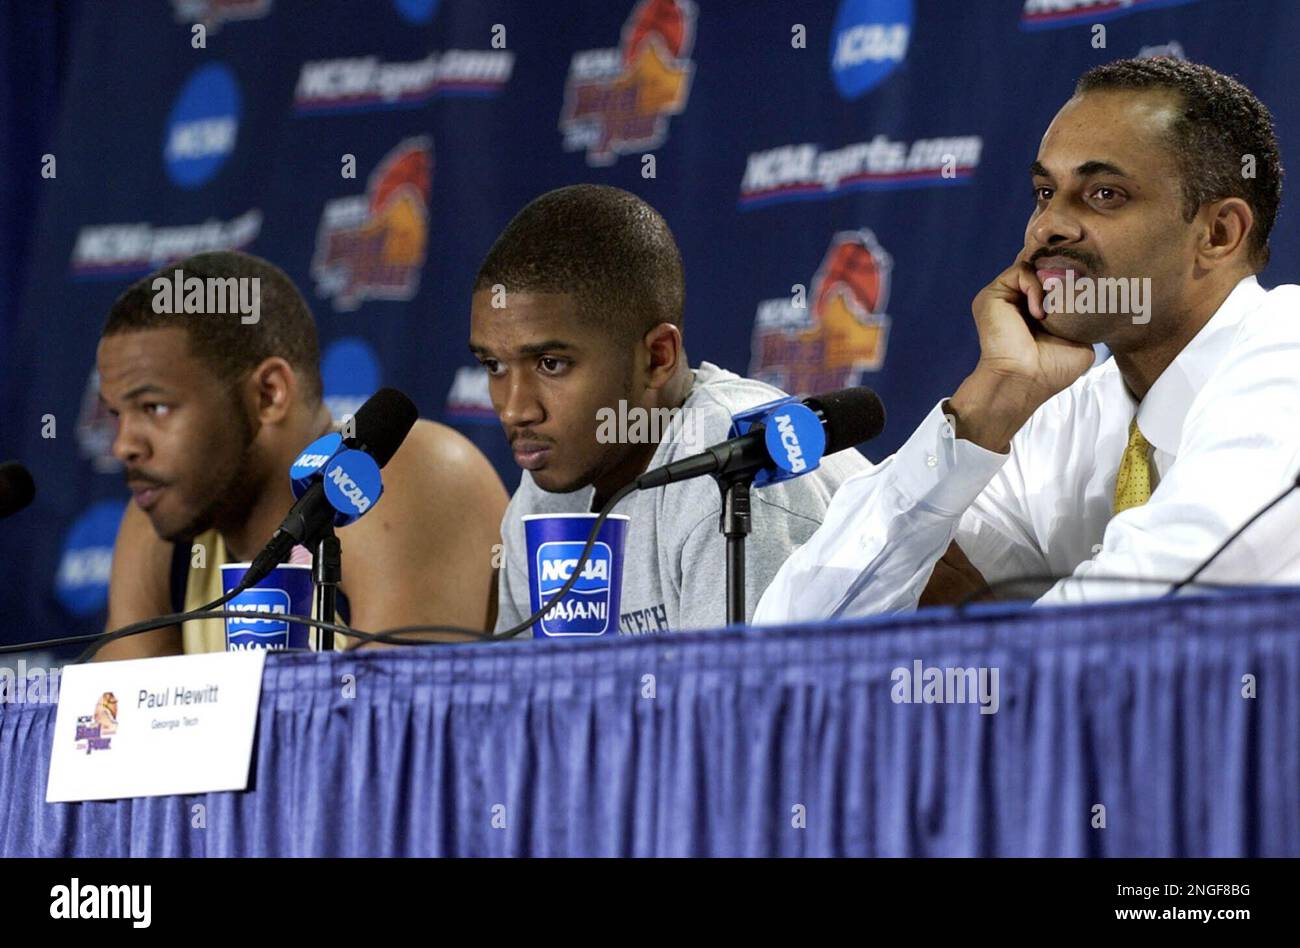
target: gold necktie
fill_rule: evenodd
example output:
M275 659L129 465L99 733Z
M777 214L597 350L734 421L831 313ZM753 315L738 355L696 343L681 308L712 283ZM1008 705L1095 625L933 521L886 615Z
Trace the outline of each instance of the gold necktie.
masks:
M1150 444L1138 429L1136 417L1131 422L1129 439L1119 467L1114 496L1114 513L1118 514L1133 507L1144 505L1151 497L1151 485Z

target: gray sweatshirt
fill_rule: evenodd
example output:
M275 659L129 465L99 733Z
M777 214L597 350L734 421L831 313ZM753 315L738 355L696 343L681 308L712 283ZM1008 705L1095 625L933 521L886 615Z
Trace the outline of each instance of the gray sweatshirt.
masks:
M625 635L723 627L726 621L725 540L719 529L721 494L713 478L703 477L629 495L612 512L629 516L621 596L619 631ZM816 471L776 485L751 490L752 531L746 542L746 619L750 618L762 593L790 554L808 539L819 526L836 488L849 476L871 468L869 462L854 449L826 457ZM783 397L785 393L765 383L743 378L705 362L694 373L694 383L686 401L667 426L648 468L654 468L696 453L729 437L732 414ZM529 514L589 512L594 492L591 486L565 495L541 490L526 470L501 523L504 548L500 574L497 631L513 626L530 615L527 559L522 517Z

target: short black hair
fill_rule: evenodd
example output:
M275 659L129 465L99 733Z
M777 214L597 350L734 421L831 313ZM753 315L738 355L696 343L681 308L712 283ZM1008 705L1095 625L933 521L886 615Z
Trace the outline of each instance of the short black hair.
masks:
M566 293L576 296L583 317L620 341L635 339L662 322L683 327L684 277L680 253L667 222L649 204L630 192L610 186L585 184L561 187L537 197L516 214L492 246L477 273L474 292L500 285L508 292Z
M284 357L303 381L304 396L312 403L318 403L322 396L319 344L315 322L308 305L290 278L280 269L264 259L239 251L216 251L197 254L162 267L134 283L113 303L102 332L103 336L150 329L183 328L188 333L191 353L213 368L220 379L232 385L268 357ZM182 270L185 278L218 279L259 278L260 313L257 322L243 323L237 314L178 313L156 312L153 303L155 296L154 281L163 277L171 284L176 270Z
M1169 89L1181 95L1181 115L1173 125L1171 146L1181 171L1185 221L1191 221L1203 203L1238 196L1251 206L1255 219L1249 241L1250 259L1259 271L1269 263L1269 239L1280 205L1283 171L1272 115L1266 106L1240 81L1204 65L1166 57L1114 61L1091 69L1077 81L1075 96L1096 90L1130 90ZM1243 157L1254 156L1254 177L1243 175Z

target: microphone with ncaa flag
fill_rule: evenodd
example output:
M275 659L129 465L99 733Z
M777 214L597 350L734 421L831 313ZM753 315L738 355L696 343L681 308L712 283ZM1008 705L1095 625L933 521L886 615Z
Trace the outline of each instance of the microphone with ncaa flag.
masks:
M751 531L750 484L761 488L815 471L826 454L836 453L878 436L885 424L885 412L879 397L867 387L856 387L802 399L789 397L752 408L733 417L732 438L699 454L642 474L635 483L642 489L708 474L716 479L722 492L720 528L727 541L726 579L727 621L730 626L745 621L745 539Z
M744 540L750 531L749 486L765 487L815 471L824 456L846 450L878 436L885 426L885 410L879 397L868 387L853 387L806 398L786 397L733 415L732 438L700 453L646 472L611 496L599 514L569 515L560 535L528 542L530 600L534 615L499 634L506 638L532 626L536 636L609 634L608 617L615 617L622 566L623 525L606 533L611 510L628 494L706 475L715 477L723 494L720 528L727 538L727 622L744 622L745 557ZM588 607L572 608L563 600L577 588ZM562 616L558 608L563 604L565 625L549 632L543 621ZM557 590L554 582L566 579Z
M332 522L324 527L311 564L303 562L280 562L250 585L245 577L255 571L249 563L227 563L220 566L224 592L236 592L226 610L244 613L242 618L226 618L227 651L254 648L281 649L307 649L310 645L310 628L302 623L288 621L284 616L315 614L325 622L335 622L332 587L338 584L329 577L337 572L329 546L336 543L331 530L354 522L377 502L384 491L378 463L364 451L346 447L341 433L329 433L303 449L291 467L290 476L295 496L301 501L314 486L319 484L333 514ZM322 629L322 649L333 647L332 634Z
M353 522L378 500L382 487L379 471L392 458L419 416L417 408L406 395L393 388L381 388L357 410L352 423L354 434L346 439L337 433L327 434L304 449L291 467L290 476L297 501L266 546L252 562L244 583L252 586L287 557L295 545L310 546L335 528Z
M880 398L864 385L800 399L792 396L758 406L733 416L732 438L695 455L643 473L635 482L638 489L647 489L703 475L713 476L721 481L750 476L755 486L763 487L816 470L823 456L842 451L879 436L885 426L885 411Z
M346 438L337 433L325 435L302 450L289 470L296 501L265 547L250 564L222 564L223 596L192 611L144 620L99 636L77 660L84 663L108 642L178 622L206 618L228 602L226 632L228 649L304 647L306 629L288 618L315 612L321 631L320 649L333 649L334 600L341 571L341 555L334 527L350 524L373 507L383 492L379 471L396 452L419 416L411 399L395 389L385 387L360 406L348 427L352 433ZM295 574L294 564L283 564L297 545L317 545L310 577ZM275 581L263 586L263 581L275 572Z
M253 589L275 571L286 574L282 585L314 593L315 617L331 624L335 621L337 589L341 579L341 548L333 529L353 523L382 497L381 469L391 459L418 418L418 410L408 397L394 388L380 389L358 409L351 423L353 433L345 439L340 433L329 433L306 447L291 465L290 477L296 501L271 540L244 571L231 569L232 590L228 591L237 603L251 594L256 600L254 608L282 607L300 611L292 591L258 591ZM289 566L280 566L298 544L313 550L311 579L304 584ZM254 629L259 619L237 623L227 622L228 641L264 642L267 630L255 638ZM304 644L306 628L298 629L296 642L288 625L283 629L286 647ZM320 649L334 649L332 629L321 628ZM279 596L274 603L265 600Z

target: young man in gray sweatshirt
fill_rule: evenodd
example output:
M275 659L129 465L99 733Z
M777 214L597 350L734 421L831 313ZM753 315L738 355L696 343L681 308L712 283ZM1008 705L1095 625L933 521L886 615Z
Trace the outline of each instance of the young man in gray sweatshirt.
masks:
M470 349L487 371L492 402L524 474L501 523L504 553L499 574L497 631L509 628L530 615L523 517L530 514L596 512L613 493L645 471L698 452L729 437L732 415L786 394L771 386L732 374L706 362L692 370L683 347L684 280L680 254L667 224L653 208L629 192L607 186L577 185L546 193L521 210L498 238L479 270L472 301ZM629 516L618 631L632 635L720 627L725 624L725 540L719 531L720 490L712 478L703 477L629 495L614 511ZM871 465L855 450L827 457L816 472L752 492L752 529L746 548L746 618L784 560L817 529L838 485Z

